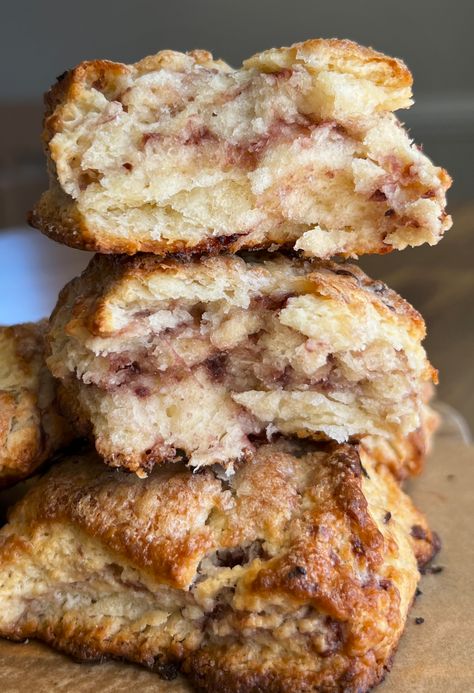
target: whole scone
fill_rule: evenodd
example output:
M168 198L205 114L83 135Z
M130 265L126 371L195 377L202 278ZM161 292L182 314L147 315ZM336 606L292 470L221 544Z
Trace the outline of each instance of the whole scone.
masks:
M280 434L331 439L341 442L375 435L397 442L422 427L425 385L436 375L421 344L426 329L419 313L381 282L370 280L357 266L310 262L278 256L215 256L187 262L150 256L95 256L83 274L65 287L50 321L48 367L62 383L60 402L79 430L94 439L97 450L107 463L143 473L157 463L186 456L193 467L219 463L231 471L234 461L253 455L255 439Z
M59 411L57 404L57 384L45 365L44 340L46 321L4 327L0 326L0 487L4 487L30 476L48 457L71 441L73 436L71 428Z
M53 468L12 511L9 523L0 532L0 635L15 640L38 638L82 661L114 657L145 665L167 679L184 671L199 690L225 692L339 691L363 693L384 676L399 641L419 578L418 566L430 559L437 544L424 519L383 466L378 471L366 453L346 444L318 450L314 444L280 443L261 447L253 460L241 465L229 482L210 469L194 472L177 464L157 469L146 479L106 468L95 456L73 457Z
M324 258L386 252L427 243L434 246L452 222L445 212L445 192L451 181L445 170L434 166L414 143L391 111L411 106L411 74L402 62L346 40L318 39L254 55L236 71L204 50L184 54L166 50L132 65L100 61L86 62L61 76L46 98L44 141L50 169L50 187L33 210L30 222L55 239L72 246L107 253L182 253L291 246L308 256Z

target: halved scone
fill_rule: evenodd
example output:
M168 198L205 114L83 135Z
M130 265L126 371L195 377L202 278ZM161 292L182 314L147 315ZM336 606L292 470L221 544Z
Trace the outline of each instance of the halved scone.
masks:
M62 382L61 403L80 431L93 437L97 450L109 464L137 471L149 470L153 464L185 456L194 467L219 463L232 470L233 461L253 455L255 437L281 434L343 441L371 436L402 439L421 426L425 385L436 375L421 345L425 332L423 320L415 310L381 282L370 280L357 266L315 263L278 256L216 256L188 262L164 260L152 255L136 257L96 255L82 275L64 288L50 321L48 366Z
M411 74L402 62L348 41L318 39L257 54L236 71L204 50L184 54L166 50L132 65L100 61L86 62L61 77L46 98L44 138L50 171L50 189L44 194L31 215L31 223L55 239L72 246L108 253L163 253L293 247L312 257L324 258L386 252L427 243L435 245L452 222L445 212L445 192L451 183L446 171L433 165L412 140L391 111L411 106Z
M29 323L0 328L0 487L7 486L31 475L48 457L72 440L73 435L70 427L60 413L57 404L57 385L46 366L45 357L44 340L46 321L35 323Z
M314 443L281 442L261 447L252 461L241 464L229 482L210 469L194 472L177 464L155 469L147 479L106 468L94 455L70 458L52 469L12 511L9 523L0 532L0 635L15 640L37 638L84 661L115 657L146 665L168 679L182 670L200 690L238 692L366 691L384 676L402 632L419 577L418 566L429 559L438 546L424 519L385 468L376 468L366 453L346 444L319 450Z

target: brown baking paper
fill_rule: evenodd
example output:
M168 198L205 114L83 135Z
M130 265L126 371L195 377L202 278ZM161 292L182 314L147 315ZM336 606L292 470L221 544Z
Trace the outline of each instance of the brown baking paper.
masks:
M420 587L422 591L410 613L406 630L394 660L392 670L377 690L383 693L468 693L474 690L474 544L472 521L474 517L474 448L440 435L422 477L410 483L408 489L421 509L425 511L433 528L441 535L443 547L433 563L443 571L424 575ZM15 644L0 640L0 690L4 693L47 693L54 692L81 693L127 693L134 689L143 693L188 693L193 689L180 677L172 682L161 681L157 675L135 666L112 662L100 664L78 664L38 643ZM417 617L425 619L421 625L414 624Z

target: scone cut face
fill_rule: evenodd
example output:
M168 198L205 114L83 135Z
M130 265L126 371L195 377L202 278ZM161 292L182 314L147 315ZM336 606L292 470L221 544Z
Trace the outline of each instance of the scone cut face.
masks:
M44 139L50 173L50 187L32 211L30 222L55 239L72 246L107 253L183 253L279 247L294 248L309 257L326 258L336 255L351 257L438 242L452 222L445 211L445 192L451 183L447 173L433 164L412 141L392 111L411 106L411 76L404 63L348 41L318 39L257 54L236 71L204 50L184 54L166 50L130 66L106 61L86 62L62 76L46 97Z
M64 288L50 321L48 366L61 383L61 404L78 429L95 440L96 449L108 464L143 473L155 464L185 456L194 467L219 463L231 473L234 461L254 455L254 440L279 433L292 436L333 439L339 442L373 436L397 442L423 427L426 385L436 376L421 345L425 332L424 323L416 311L381 282L370 280L357 266L315 263L278 256L218 256L191 261L163 260L151 255L131 258L96 255L83 274Z
M201 691L367 690L383 677L400 638L419 577L418 566L429 560L437 544L424 519L387 470L354 446L335 445L320 449L314 445L283 441L261 447L253 460L242 464L228 482L208 468L195 472L178 465L156 468L147 479L106 468L95 455L72 457L52 468L11 512L9 523L0 532L0 635L15 640L37 638L79 659L121 658L147 666L169 679L184 671Z
M400 481L419 475L423 472L426 460L432 449L435 433L440 425L440 418L437 412L429 404L434 395L434 390L432 386L425 389L424 400L420 413L421 424L417 429L406 436L402 435L386 437L378 435L364 437L361 443L366 451L373 459L387 467L394 476Z
M46 321L4 327L0 326L0 488L10 485L33 474L40 465L60 448L71 442L73 435L71 428L60 413L57 403L57 387L45 363L45 337Z

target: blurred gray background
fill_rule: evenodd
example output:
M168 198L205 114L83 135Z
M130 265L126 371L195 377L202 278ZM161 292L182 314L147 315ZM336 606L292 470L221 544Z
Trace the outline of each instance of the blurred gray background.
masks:
M165 48L184 50L203 47L236 66L253 52L314 37L347 37L404 59L414 74L415 106L398 114L433 160L448 169L455 181L448 197L456 226L436 248L410 250L384 257L363 258L361 264L373 274L384 278L423 311L429 327L428 350L442 373L440 395L474 420L474 391L472 357L474 350L474 324L472 306L474 290L474 77L474 0L325 0L241 0L237 3L226 0L84 0L77 2L55 0L2 2L0 56L0 228L24 223L26 213L46 184L40 141L42 95L59 74L85 59L105 58L128 62Z

